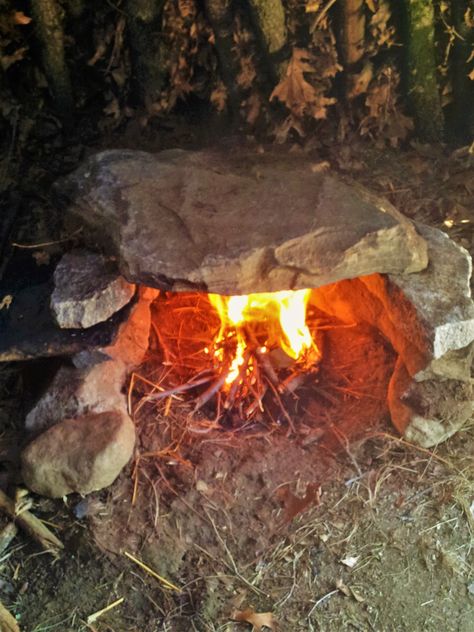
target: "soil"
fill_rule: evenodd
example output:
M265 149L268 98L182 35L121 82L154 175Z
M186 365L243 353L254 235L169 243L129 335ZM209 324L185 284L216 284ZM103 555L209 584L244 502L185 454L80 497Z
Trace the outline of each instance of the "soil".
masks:
M136 416L141 456L109 489L83 498L71 496L59 502L35 497L32 512L49 523L66 546L57 561L21 533L0 557L0 600L15 614L23 632L123 632L251 631L251 624L231 621L248 608L274 615L263 620L281 631L474 632L474 423L467 426L448 441L428 451L406 443L397 436L381 403L374 405L346 393L344 415L316 396L311 419L295 419L297 433L288 433L284 425L256 427L250 432L183 428L184 411L143 405ZM467 152L415 145L400 151L362 147L332 147L307 156L317 166L325 162L383 194L409 216L442 228L474 253L474 162ZM18 482L15 468L24 412L34 395L36 379L46 367L8 363L0 368L1 482L5 485ZM43 176L44 196L30 194L38 165L25 176L23 196L30 214L20 212L15 242L44 243L62 236L48 216L51 208L47 190L53 175L69 170L82 154L100 148L94 143L65 164L55 157L56 169ZM381 344L353 344L351 356L363 385L370 383L370 359L378 358L382 373L391 354L381 354ZM63 245L22 251L21 257L39 257L39 265L54 261ZM106 145L160 149L154 142L121 138L108 139ZM96 618L90 616L123 597L123 601ZM350 332L343 344L351 346L350 334L360 341L367 332ZM198 146L206 141L194 136L180 146ZM32 231L31 212L39 218ZM134 392L135 407L143 394Z

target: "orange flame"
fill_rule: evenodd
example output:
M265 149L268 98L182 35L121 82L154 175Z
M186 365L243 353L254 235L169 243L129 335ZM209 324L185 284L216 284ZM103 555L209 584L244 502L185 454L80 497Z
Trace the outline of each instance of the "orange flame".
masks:
M219 314L221 323L219 332L215 340L216 349L213 355L222 362L224 355L222 341L235 337L236 343L235 352L231 362L225 384L234 382L246 360L246 352L249 342L249 335L253 336L256 347L261 346L260 351L264 352L269 348L281 347L286 354L295 360L301 359L308 350L316 347L306 323L306 309L311 290L299 290L295 291L282 291L270 293L258 293L246 295L226 297L209 293L209 300ZM258 334L263 328L263 336Z

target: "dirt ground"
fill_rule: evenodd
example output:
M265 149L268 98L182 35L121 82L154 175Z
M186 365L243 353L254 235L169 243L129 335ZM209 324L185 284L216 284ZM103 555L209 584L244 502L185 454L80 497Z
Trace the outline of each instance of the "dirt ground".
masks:
M283 428L249 433L226 430L197 434L172 454L165 450L169 419L158 410L149 410L136 417L140 437L139 450L157 455L141 459L135 486L131 465L109 489L86 498L70 497L58 502L34 497L33 513L49 523L66 546L58 560L43 552L21 532L0 558L0 599L16 616L23 632L188 632L246 632L252 625L234 619L255 617L251 612L266 613L254 628L285 631L474 632L474 423L431 451L407 444L397 436L383 407L374 408L368 421L364 403L354 401L349 425L328 441L304 420L295 420L296 433L289 435ZM405 214L444 229L474 253L474 156L462 151L415 145L401 152L369 148L321 148L308 154L308 160L340 170L388 197ZM13 363L0 367L1 482L13 483L24 411L32 397L31 370ZM41 208L36 231L19 232L26 243L43 242L49 237L51 223L43 218L50 202L46 196L31 201ZM134 139L144 149L158 149L151 139ZM108 146L133 145L127 138L109 139ZM98 617L90 616L123 597L123 601ZM203 139L192 137L184 145L198 146Z

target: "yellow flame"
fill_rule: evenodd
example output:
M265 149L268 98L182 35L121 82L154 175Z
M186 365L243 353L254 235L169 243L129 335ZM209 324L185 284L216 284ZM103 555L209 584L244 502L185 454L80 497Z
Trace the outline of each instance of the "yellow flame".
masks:
M210 301L220 316L221 326L215 342L219 343L231 336L236 336L237 345L235 355L232 361L226 383L230 384L238 377L240 368L244 364L247 344L242 328L247 324L258 323L264 323L267 330L268 338L264 344L270 347L279 345L291 358L297 360L309 349L314 345L310 332L306 324L306 309L311 290L298 290L296 291L282 291L270 293L258 293L246 295L225 297L214 294L209 294ZM217 348L215 354L218 359L222 359L222 349Z

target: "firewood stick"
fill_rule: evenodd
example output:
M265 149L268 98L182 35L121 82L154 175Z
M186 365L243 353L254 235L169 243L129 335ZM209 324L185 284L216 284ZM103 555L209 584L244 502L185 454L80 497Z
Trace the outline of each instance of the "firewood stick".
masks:
M4 527L0 533L0 556L4 552L18 533L18 529L15 523L11 522Z
M296 430L293 421L291 417L284 406L280 396L277 389L269 379L268 384L270 387L284 416L288 422L290 430L291 431L296 434Z
M23 529L45 549L56 556L60 550L64 548L62 542L35 516L28 510L23 511L17 515L16 510L16 505L5 493L0 490L0 509L8 515Z
M212 376L206 377L208 378L195 379L186 383L170 389L149 395L145 398L147 402L148 401L155 401L180 393L187 391L207 383L211 381Z
M272 383L273 385L277 386L279 383L279 379L275 370L272 365L270 360L267 354L257 351L256 354L260 362L263 371L267 377Z
M193 412L196 412L210 400L216 392L217 393L221 389L225 382L227 375L227 371L225 371L208 389L197 398Z
M20 629L15 619L0 601L0 630L3 632L20 632Z

